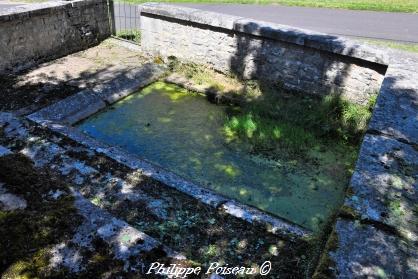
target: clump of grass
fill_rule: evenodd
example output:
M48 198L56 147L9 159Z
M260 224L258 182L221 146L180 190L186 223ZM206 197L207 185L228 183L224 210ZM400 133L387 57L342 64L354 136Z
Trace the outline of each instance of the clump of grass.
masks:
M116 36L117 37L127 40L132 41L139 44L141 41L141 35L140 30L134 29L130 30L123 30L117 31Z
M285 93L281 90L273 90L269 88L262 88L252 85L247 88L251 91L263 91L267 97L257 100L252 100L239 108L230 109L223 130L228 142L236 140L242 140L248 143L256 150L272 150L277 148L286 149L292 152L299 152L330 141L351 145L355 145L359 143L366 129L376 97L371 98L369 104L365 105L354 104L336 95L332 95L321 98L317 98L305 95ZM255 92L251 92L246 95L260 95Z
M415 53L418 53L418 44L416 43L408 43L392 41L385 40L369 39L360 39L360 41L363 41L369 44L387 48L398 49L404 51Z
M183 63L179 61L176 57L170 55L169 60L169 67L171 71L182 75L197 84L214 89L217 91L222 92L238 91L241 90L242 84L237 80L208 68L202 65L197 64L193 63Z

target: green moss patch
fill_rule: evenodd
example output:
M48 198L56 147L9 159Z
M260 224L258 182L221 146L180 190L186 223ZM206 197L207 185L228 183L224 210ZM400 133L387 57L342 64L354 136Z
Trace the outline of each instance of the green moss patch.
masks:
M38 276L45 272L45 255L41 252L51 245L59 243L71 236L80 219L73 205L73 199L65 185L45 172L36 171L28 159L20 155L10 155L0 158L0 181L4 182L8 191L26 199L28 206L25 210L18 210L11 212L0 211L0 271L7 269L12 269L12 274L18 273L29 278ZM48 198L51 190L59 190L64 193L59 199Z

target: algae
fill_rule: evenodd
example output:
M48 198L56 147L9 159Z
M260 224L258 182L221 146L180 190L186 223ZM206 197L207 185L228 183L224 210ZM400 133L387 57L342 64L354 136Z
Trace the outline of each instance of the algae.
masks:
M213 190L287 219L314 230L319 230L328 218L341 204L352 166L356 156L355 147L329 142L314 145L301 156L284 148L263 152L242 140L230 140L224 133L224 124L228 119L230 110L243 110L234 106L210 104L203 95L189 92L176 86L158 82L130 96L79 124L78 127L86 133L109 144L119 146L152 162Z

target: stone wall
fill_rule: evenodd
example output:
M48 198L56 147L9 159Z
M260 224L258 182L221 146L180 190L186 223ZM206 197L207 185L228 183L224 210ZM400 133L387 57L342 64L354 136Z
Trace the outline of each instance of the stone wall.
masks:
M106 0L77 0L75 1L59 1L36 4L19 7L0 12L0 73L18 71L40 62L49 60L82 50L96 44L110 36L110 31L107 2Z
M387 65L385 54L368 47L358 45L344 38L292 28L285 26L226 15L186 8L151 3L142 5L140 9L141 14L142 44L143 49L156 55L166 56L175 56L182 59L205 64L217 70L225 72L231 72L245 79L258 79L279 82L289 89L321 95L335 92L342 94L347 98L358 103L366 103L370 95L377 92L380 88Z

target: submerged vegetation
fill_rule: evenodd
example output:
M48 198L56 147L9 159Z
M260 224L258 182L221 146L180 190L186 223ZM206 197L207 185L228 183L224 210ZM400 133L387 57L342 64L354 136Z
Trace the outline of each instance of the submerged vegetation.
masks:
M173 58L170 61L170 69L174 72L180 73L195 83L217 91L224 97L232 97L240 106L230 106L227 111L227 116L223 129L227 142L239 141L249 144L254 151L262 152L267 151L271 153L276 150L300 153L321 145L327 145L331 142L334 144L353 147L359 144L366 129L374 106L377 94L374 94L366 105L361 105L350 102L337 94L321 97L285 91L280 84L265 84L247 80L243 83L233 76L225 76L207 68L194 64L184 64Z
M263 90L263 95L277 95L273 97L267 97L246 103L238 109L231 109L224 127L225 134L229 140L241 139L251 144L258 150L271 150L277 148L285 148L292 152L298 152L310 149L321 143L325 144L330 141L340 144L357 145L366 129L376 98L371 99L367 105L354 104L336 95L332 95L321 98L296 94L288 94L281 92L275 92L271 87Z

